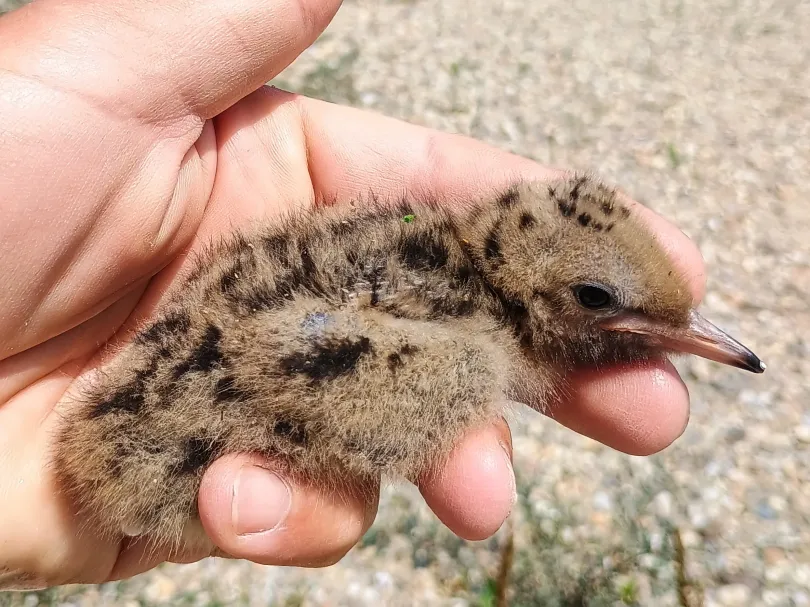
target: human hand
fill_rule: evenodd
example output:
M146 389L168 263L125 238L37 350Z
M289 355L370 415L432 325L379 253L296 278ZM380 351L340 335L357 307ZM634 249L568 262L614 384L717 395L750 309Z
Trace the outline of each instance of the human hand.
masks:
M374 115L261 87L311 44L338 9L339 0L224 1L42 0L0 19L0 163L5 167L2 190L0 331L0 490L5 508L0 524L0 588L104 581L133 575L166 560L193 561L209 553L149 553L139 540L106 540L85 529L61 498L48 464L65 394L80 377L98 367L106 343L126 339L126 332L143 322L189 268L193 255L213 239L260 218L280 214L293 206L348 199L373 191L383 197L415 192L452 202L479 196L518 177L545 179L557 172L462 137L446 135ZM220 458L206 471L199 497L201 519L219 554L271 564L318 566L335 562L359 539L375 517L377 488L358 488L355 500L345 500L318 487L261 484L274 463L247 454ZM682 432L688 416L688 394L671 365L662 362L580 374L569 397L550 413L570 428L629 453L648 454L664 448ZM509 429L502 422L463 439L439 473L418 483L427 503L449 528L462 537L479 540L495 532L511 509L514 492ZM699 254L678 229L639 207L692 283L696 299L702 295L703 272ZM238 485L239 512L234 518L234 487Z

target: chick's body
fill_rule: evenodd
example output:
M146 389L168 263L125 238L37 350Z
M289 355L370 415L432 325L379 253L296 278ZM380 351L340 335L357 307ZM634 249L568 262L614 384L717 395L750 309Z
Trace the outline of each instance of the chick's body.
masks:
M172 300L103 371L102 376L67 413L56 456L57 473L67 493L93 524L108 535L145 534L154 542L178 545L196 513L196 498L203 472L212 459L231 452L258 452L270 456L294 476L339 487L350 477L362 481L386 476L413 479L441 460L464 431L502 414L506 399L527 400L542 408L561 387L565 371L577 365L643 358L652 352L632 334L618 333L602 339L593 310L583 311L572 294L571 284L610 283L626 305L676 325L685 322L690 305L687 290L650 234L633 235L636 221L609 189L583 176L549 184L522 184L509 189L497 199L454 214L434 203L347 205L310 212L212 249Z

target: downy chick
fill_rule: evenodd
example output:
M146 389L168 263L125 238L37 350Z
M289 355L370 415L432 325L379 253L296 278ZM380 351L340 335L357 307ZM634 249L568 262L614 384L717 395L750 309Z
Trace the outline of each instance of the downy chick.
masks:
M179 546L197 526L196 496L204 470L213 459L230 452L263 452L286 468L286 474L339 487L350 477L362 482L384 477L413 479L444 457L465 430L501 415L507 400L530 400L541 408L565 388L566 374L577 367L643 360L672 352L690 352L758 373L765 367L755 355L694 312L689 289L649 230L620 202L614 190L589 177L578 175L551 183L516 184L496 198L454 213L434 203L347 205L307 212L211 249L169 304L105 368L102 375L67 412L56 455L56 472L68 496L97 529L113 537L144 534L153 542Z

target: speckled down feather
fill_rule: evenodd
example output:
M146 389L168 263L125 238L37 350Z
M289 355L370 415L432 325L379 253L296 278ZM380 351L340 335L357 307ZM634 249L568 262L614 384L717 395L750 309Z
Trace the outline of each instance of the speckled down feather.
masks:
M691 303L688 289L653 236L618 200L614 190L581 174L553 183L519 183L489 201L473 202L454 214L437 202L346 204L301 214L212 248L173 298L102 371L99 379L68 409L56 456L56 471L65 491L90 522L107 535L143 534L156 543L180 546L196 528L196 497L202 475L213 458L232 452L259 452L274 458L289 474L339 487L350 477L362 482L385 477L414 479L443 458L464 431L503 414L504 403L512 398L542 409L564 388L565 373L574 367L640 359L657 354L637 335L605 332L597 326L602 313L583 308L577 294L582 285L608 285L617 305L677 326L686 322Z

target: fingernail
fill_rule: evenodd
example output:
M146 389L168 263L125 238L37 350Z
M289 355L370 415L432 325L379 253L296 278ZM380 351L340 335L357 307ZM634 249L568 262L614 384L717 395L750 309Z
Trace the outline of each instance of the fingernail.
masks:
M240 469L233 487L232 518L234 529L238 535L247 535L271 531L275 529L284 522L290 510L292 501L290 488L278 475L264 468L252 465L246 465Z
M512 460L512 455L511 450L507 444L501 441L498 441L504 453L507 465L510 472L510 483L512 491L511 506L513 508L517 501L517 493L516 482ZM511 515L511 508L510 513Z

